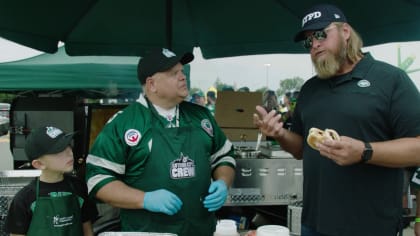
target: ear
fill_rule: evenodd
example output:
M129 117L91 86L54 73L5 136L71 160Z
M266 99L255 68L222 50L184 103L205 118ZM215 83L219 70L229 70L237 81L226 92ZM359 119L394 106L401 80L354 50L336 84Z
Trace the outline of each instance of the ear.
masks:
M342 26L342 30L343 36L346 41L350 38L350 34L352 30L353 30L349 24L345 23Z
M33 163L31 163L34 168L42 170L45 169L45 166L41 160L37 159L36 159L31 162Z
M152 77L154 76L148 76L150 77L146 78L146 86L148 90L152 92L156 92L156 80Z

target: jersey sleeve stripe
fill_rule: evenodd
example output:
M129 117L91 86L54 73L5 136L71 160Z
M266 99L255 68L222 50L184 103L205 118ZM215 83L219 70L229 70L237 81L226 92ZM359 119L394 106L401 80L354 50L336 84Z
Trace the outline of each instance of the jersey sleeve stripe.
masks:
M211 168L213 169L220 165L228 165L234 168L236 167L236 163L235 159L229 156L226 156L219 159L219 160L214 163L212 163Z
M108 169L118 174L124 174L125 172L125 166L124 164L120 164L95 156L91 154L89 154L87 158L86 163L89 164L99 167L103 168Z
M89 195L91 192L95 187L97 185L103 181L110 178L115 179L114 176L108 175L96 175L88 179L87 183L88 191Z
M220 149L210 157L210 161L213 165L219 158L220 157L226 155L229 153L232 147L232 143L228 140L226 140L226 141L222 148Z

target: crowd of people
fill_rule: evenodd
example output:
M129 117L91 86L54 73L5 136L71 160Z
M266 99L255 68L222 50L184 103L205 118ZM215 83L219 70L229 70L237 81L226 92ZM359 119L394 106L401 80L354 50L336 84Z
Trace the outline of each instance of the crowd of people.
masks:
M79 182L64 174L72 171L73 163L70 143L73 135L51 126L41 128L31 134L26 143L25 150L33 166L43 171L40 176L17 194L9 210L7 227L11 235L93 235L92 224L98 214L91 200L103 202L120 209L121 230L133 232L155 232L174 233L180 236L211 236L215 230L216 222L215 212L224 205L234 178L236 165L233 145L213 118L217 94L213 91L193 93L190 101L185 101L189 94L183 67L194 59L192 53L178 54L164 48L153 51L141 58L138 64L138 78L143 92L137 101L117 113L104 127L96 139L87 157L86 170L86 183ZM363 40L339 8L329 4L318 4L307 10L303 16L301 27L293 39L297 42L302 41L309 54L316 72L299 90L286 93L279 102L278 96L272 89L264 92L261 106L257 106L253 119L254 124L263 134L279 143L284 150L303 162L303 207L301 219L301 236L352 236L357 235L384 236L401 234L403 209L403 169L420 165L420 96L416 87L405 72L391 65L374 59L370 53L362 51ZM331 129L338 133L338 139L322 138L312 146L308 145L307 138L312 128ZM411 181L415 187L420 188L420 170L418 168ZM416 236L420 236L420 208L418 208L415 229Z

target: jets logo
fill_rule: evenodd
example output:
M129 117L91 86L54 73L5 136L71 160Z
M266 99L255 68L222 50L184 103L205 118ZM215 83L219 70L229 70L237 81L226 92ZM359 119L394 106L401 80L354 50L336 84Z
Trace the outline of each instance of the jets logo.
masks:
M370 82L367 80L360 80L357 84L358 86L362 88L369 87L371 86Z
M206 132L209 136L213 137L214 135L213 128L211 122L207 119L203 119L201 122L201 126Z
M138 130L134 129L130 129L128 130L127 130L124 137L125 139L126 144L130 146L134 146L138 144L140 140L141 136L140 132Z
M49 127L45 127L47 128L46 133L50 138L54 139L58 136L63 133L60 129L54 127L48 126Z
M165 48L162 50L162 54L166 56L168 58L176 56L175 53L174 53L171 51Z

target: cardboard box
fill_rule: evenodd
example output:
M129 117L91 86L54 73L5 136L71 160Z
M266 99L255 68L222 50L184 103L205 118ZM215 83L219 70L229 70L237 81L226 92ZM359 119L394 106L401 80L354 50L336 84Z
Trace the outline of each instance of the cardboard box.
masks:
M253 129L235 128L223 128L222 126L222 129L225 134L230 141L256 141L257 139L259 129ZM265 140L265 136L263 136L262 140Z
M224 91L220 91L217 95L216 105L215 110L215 118L218 123L220 127L227 128L240 128L255 129L255 125L253 123L253 114L256 112L255 107L262 104L262 92L242 92Z

